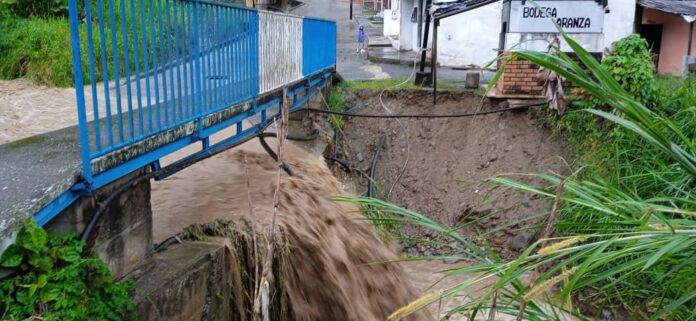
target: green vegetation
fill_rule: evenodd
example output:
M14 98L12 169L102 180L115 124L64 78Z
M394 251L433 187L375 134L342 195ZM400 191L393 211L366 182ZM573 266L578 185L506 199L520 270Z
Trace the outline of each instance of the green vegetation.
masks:
M516 58L526 59L558 73L592 96L592 102L577 100L574 108L603 107L572 111L562 118L548 116L547 120L581 155L576 170L564 177L545 173L495 177L489 180L495 184L538 194L556 200L548 222L554 237L538 240L514 260L504 261L485 247L480 247L422 215L374 199L353 199L347 200L371 206L404 222L428 227L455 240L468 256L480 263L447 271L450 276L471 273L472 278L447 290L427 295L396 312L390 320L407 314L444 296L456 295L470 286L486 280L496 281L479 296L448 312L467 314L471 320L476 316L486 316L492 308L499 314L520 315L526 320L562 320L561 314L573 314L580 320L602 316L603 311L616 311L630 320L693 320L696 310L696 205L693 189L696 182L696 85L693 80L662 79L656 83L654 106L647 106L649 94L635 98L634 86L618 73L607 69L608 63L600 64L585 50L564 34L564 39L576 53L581 65L559 50L552 54L524 51L515 53ZM637 81L645 83L646 79L638 76ZM644 70L652 70L651 62ZM635 43L632 36L626 42ZM544 182L535 185L528 181Z
M43 84L51 86L68 87L73 85L72 57L70 49L70 36L66 18L31 18L27 19L7 16L0 19L0 30L4 30L0 35L0 77L4 79L27 78L38 84Z
M24 18L35 17L47 18L52 17L64 17L68 15L68 0L0 0L0 10L3 10Z
M614 80L630 95L638 102L649 108L654 106L657 102L657 86L655 72L655 67L652 60L647 41L642 38L638 35L634 34L613 43L611 48L612 54L602 60L601 65ZM598 108L606 106L600 99L592 98L587 108Z
M3 267L17 269L19 273L0 281L0 316L4 320L135 320L134 307L128 295L129 282L115 283L107 266L100 259L93 256L82 256L85 244L74 234L55 237L48 237L45 230L37 227L34 222L30 222L18 232L16 243L7 248L0 259L0 263Z
M38 84L60 87L74 87L74 80L69 26L67 17L63 14L30 14L22 13L15 6L3 5L0 9L0 42L0 78L4 79L27 78ZM96 10L97 5L103 5L108 20L108 3L95 1L91 7L91 29L95 47L95 73L96 81L103 80L105 70L101 62L104 57L107 64L106 69L110 80L114 78L115 67L118 62L119 77L125 76L126 67L125 62L126 52L130 59L129 71L134 72L138 68L143 72L146 63L143 57L151 55L163 44L161 39L149 40L151 30L150 11L154 9L153 4L160 5L164 2L136 1L125 1L123 9L118 1L114 2L114 25L107 23L104 29L106 56L102 57L99 45L101 41ZM81 10L83 22L79 26L82 54L83 76L86 85L90 82L88 47L87 43L88 33L85 11ZM165 33L173 34L178 20L182 24L185 18L173 16L174 23L162 22ZM155 33L159 32L159 17L154 11L152 25L156 28ZM180 54L185 54L185 40L180 40ZM22 4L27 0L0 0ZM139 63L134 63L137 42ZM112 46L114 42L118 50L117 56L113 54ZM144 13L145 21L140 20L140 11ZM128 46L124 46L124 35L128 40ZM63 0L55 2L59 7ZM124 20L126 32L123 34ZM172 14L178 14L171 9ZM185 34L178 37L186 37Z
M420 87L416 86L413 81L405 82L406 78L391 78L385 79L351 81L347 81L343 83L343 88L350 90L356 91L361 90L381 90L399 86L398 88L403 90L416 89L420 89Z
M390 89L411 90L421 90L423 87L416 86L413 80L406 81L408 78L400 77L395 78L370 80L360 80L346 81L342 83L342 88L353 91L364 90L379 90ZM458 88L455 83L447 81L438 81L438 89L445 91L454 91Z
M327 107L330 111L341 112L346 112L346 101L344 95L342 91L344 87L338 86L330 92L327 103ZM342 130L345 126L346 121L344 116L337 115L327 115L327 118L331 126L334 130Z

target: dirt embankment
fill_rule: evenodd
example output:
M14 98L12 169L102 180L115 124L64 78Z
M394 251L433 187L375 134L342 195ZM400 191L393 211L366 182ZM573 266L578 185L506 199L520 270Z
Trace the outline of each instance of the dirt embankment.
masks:
M474 239L482 237L505 256L509 257L526 245L533 237L534 230L528 228L538 221L535 217L548 212L549 201L528 194L497 188L482 181L495 175L517 173L564 171L562 159L563 152L562 143L539 125L525 109L466 118L408 119L379 119L357 118L349 119L339 146L339 157L345 158L351 166L367 173L379 138L385 135L386 141L376 169L377 192L376 196L429 216L446 225L460 227L460 232ZM438 97L438 104L433 107L431 93L420 91L401 91L393 93L387 92L382 96L385 106L395 114L453 114L499 109L507 106L473 94L461 93L441 93ZM414 240L405 243L409 254L433 254L447 252L448 247L428 243L437 236L423 229L408 226L403 229ZM379 101L379 91L360 91L348 98L348 107L359 105L366 106L357 112L367 114L388 114ZM343 180L354 184L358 193L365 193L366 180L362 174L355 174Z

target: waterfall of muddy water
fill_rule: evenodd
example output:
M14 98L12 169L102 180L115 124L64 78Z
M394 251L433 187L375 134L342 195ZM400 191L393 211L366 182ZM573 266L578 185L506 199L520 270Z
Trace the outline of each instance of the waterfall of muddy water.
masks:
M331 198L345 193L319 156L313 155L291 143L286 145L285 160L292 168L295 176L289 177L283 173L278 221L289 247L284 284L292 312L291 320L329 320L382 321L395 310L415 299L417 295L400 265L382 262L397 258L396 251L383 243L368 222L364 221L354 205L333 202ZM242 146L201 162L162 182L153 183L152 201L153 205L155 241L160 241L194 223L209 223L218 218L234 221L250 220L257 230L267 230L271 217L277 167L270 157L264 153L255 140ZM427 310L412 315L408 320L433 320ZM268 139L270 146L275 146L275 139Z

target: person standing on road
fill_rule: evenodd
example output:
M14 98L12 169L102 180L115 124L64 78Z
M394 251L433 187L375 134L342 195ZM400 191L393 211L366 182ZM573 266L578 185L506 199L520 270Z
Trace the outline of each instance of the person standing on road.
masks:
M361 24L358 29L357 39L358 41L357 53L359 54L365 51L365 43L366 37L363 24L362 26Z

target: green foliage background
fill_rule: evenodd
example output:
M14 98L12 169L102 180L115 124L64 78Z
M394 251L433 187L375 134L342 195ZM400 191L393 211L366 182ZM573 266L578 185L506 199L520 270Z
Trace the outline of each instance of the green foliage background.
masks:
M68 0L0 0L0 9L5 10L20 17L28 18L33 17L47 18L54 17L65 17L68 13Z
M613 79L615 79L620 86L635 99L647 107L654 107L657 102L658 93L655 72L655 67L649 50L647 41L636 34L633 34L614 42L611 47L611 54L603 59L601 64ZM593 97L587 107L594 108L602 107L606 104Z
M18 269L19 274L0 280L0 320L25 320L33 317L43 320L135 320L134 307L128 295L129 282L115 283L107 266L99 258L92 256L82 256L85 244L78 239L77 235L71 234L55 237L48 237L45 230L37 227L34 222L30 222L19 231L16 243L11 245L2 255L0 263L3 267Z
M12 5L2 4L0 8L0 71L0 78L5 79L27 78L37 84L55 87L74 87L73 64L69 26L66 12L31 14L20 12ZM110 20L107 0L98 0L91 3L92 36L95 46L95 77L97 82L103 80L105 71L101 62L103 57L107 60L106 70L110 79L114 79L116 62L118 62L119 77L125 77L125 59L127 54L130 61L129 71L132 72L139 68L141 72L145 69L144 55L150 56L149 67L153 67L151 53L156 53L161 46L174 46L159 37L150 41L151 33L150 11L164 5L164 1L124 1L122 9L120 1L115 0L113 4L115 25L105 24L105 36L106 58L102 56L99 47L101 41L97 16L97 6L101 4L104 8L105 19ZM178 31L181 38L179 48L173 47L179 56L186 54L186 39L189 35L184 32L183 24L188 20L170 6L171 13L170 24L161 21L166 33L170 35L167 41L172 42L174 32ZM86 85L90 82L87 37L88 32L84 8L80 8L82 22L79 26L82 53L83 78ZM155 10L152 24L159 33L160 18ZM118 49L118 57L114 56L112 49L114 42ZM139 62L137 66L134 62L136 50L136 43ZM124 35L128 40L128 45L124 47ZM16 0L18 4L26 3L26 0ZM125 20L126 32L122 32ZM140 20L142 11L145 21ZM36 0L42 3L50 0ZM167 17L163 12L162 21ZM54 0L61 3L66 0ZM147 44L147 51L142 45ZM14 0L0 0L5 2Z

